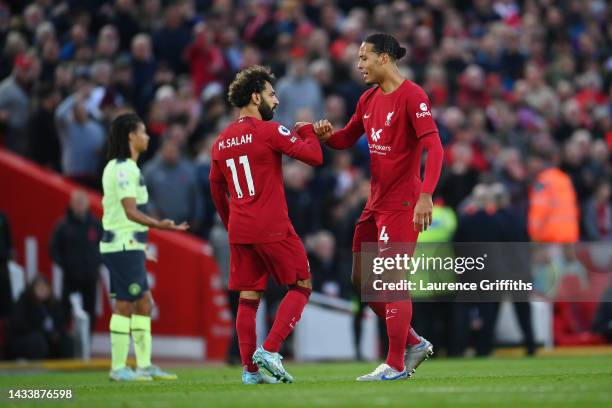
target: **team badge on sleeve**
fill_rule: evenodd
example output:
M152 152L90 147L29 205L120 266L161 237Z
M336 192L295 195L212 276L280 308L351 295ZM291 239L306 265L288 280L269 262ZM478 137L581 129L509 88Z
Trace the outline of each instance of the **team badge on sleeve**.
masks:
M279 133L284 136L288 136L292 133L291 132L289 129L282 125L281 124L278 128Z
M128 176L124 170L121 170L117 172L117 174L118 184L121 189L126 188L129 184Z

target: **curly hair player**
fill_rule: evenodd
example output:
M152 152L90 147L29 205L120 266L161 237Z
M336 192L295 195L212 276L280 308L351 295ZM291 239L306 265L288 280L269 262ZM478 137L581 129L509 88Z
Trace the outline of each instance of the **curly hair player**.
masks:
M228 230L230 246L230 271L229 290L240 291L240 297L236 325L243 368L242 382L246 384L292 382L293 378L283 367L278 349L296 325L310 296L312 286L306 252L289 219L283 184L281 159L284 154L314 166L322 165L322 151L312 125L300 123L295 125L297 134L276 122L271 121L275 109L279 103L272 85L274 78L269 70L261 66L253 66L238 73L229 89L229 101L240 110L239 118L228 126L219 136L213 145L210 181L212 198L223 223ZM289 289L278 309L273 325L264 344L256 349L256 314L262 293L265 289L270 273L279 284L287 285ZM266 369L273 377L263 374L259 367Z

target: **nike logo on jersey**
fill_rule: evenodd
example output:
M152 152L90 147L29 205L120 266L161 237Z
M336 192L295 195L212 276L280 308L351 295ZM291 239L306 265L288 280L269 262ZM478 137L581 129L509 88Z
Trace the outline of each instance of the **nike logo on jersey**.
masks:
M367 119L372 115L370 114L364 114L363 117L363 119Z

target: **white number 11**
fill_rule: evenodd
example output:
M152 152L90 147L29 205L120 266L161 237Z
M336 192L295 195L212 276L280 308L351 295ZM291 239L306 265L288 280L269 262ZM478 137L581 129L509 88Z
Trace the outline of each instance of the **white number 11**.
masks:
M239 163L243 166L250 196L255 196L255 189L254 185L251 171L247 155L239 156ZM238 198L242 198L243 194L242 190L239 184L236 165L235 164L234 159L227 159L226 162L227 166L230 168L232 175L233 183L235 187Z

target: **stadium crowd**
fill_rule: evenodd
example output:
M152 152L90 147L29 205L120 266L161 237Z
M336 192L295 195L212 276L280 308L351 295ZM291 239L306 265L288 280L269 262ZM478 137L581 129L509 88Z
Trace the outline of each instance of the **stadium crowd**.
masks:
M330 120L337 129L345 125L365 87L356 66L359 44L368 33L380 31L394 35L409 52L399 63L402 73L427 90L445 149L445 167L434 198L448 216L460 220L483 208L491 215L508 207L533 240L542 241L551 236L567 235L570 241L612 241L611 160L612 126L612 7L605 0L454 0L385 1L381 0L244 0L115 0L40 0L28 2L0 2L0 136L3 146L88 187L99 188L108 123L119 113L134 109L145 121L152 142L142 164L150 196L152 214L190 223L194 233L220 246L225 238L211 202L208 180L211 147L218 132L237 116L226 100L227 86L237 71L253 64L269 64L278 79L275 85L280 103L275 119L290 127L297 121ZM293 224L309 250L315 290L350 298L351 243L354 225L369 194L369 157L367 140L362 138L355 149L340 151L325 150L324 166L314 169L290 159L284 163L287 203ZM557 186L568 176L571 183L564 184L569 207L559 213L562 222L538 224L538 214L554 212L560 208L533 208L543 169L561 169L550 177ZM455 228L451 221L442 228Z

